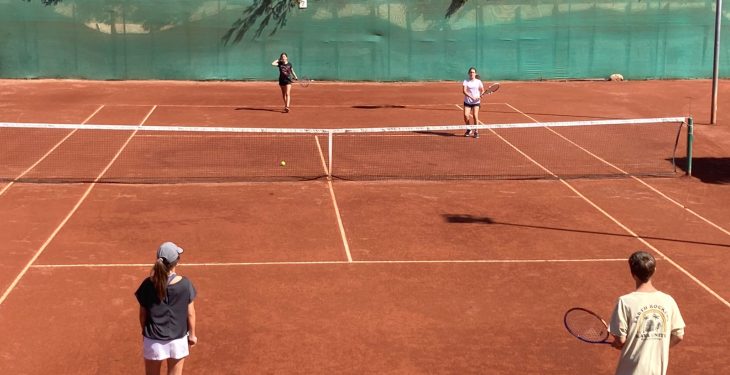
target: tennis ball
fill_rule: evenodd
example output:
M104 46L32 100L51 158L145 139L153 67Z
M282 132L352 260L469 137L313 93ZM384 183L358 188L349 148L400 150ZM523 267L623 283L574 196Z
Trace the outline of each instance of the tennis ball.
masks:
M280 163L281 166L286 166L286 163L283 159Z

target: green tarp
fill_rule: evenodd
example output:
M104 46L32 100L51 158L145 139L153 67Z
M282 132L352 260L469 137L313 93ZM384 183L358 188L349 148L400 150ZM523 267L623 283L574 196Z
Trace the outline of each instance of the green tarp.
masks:
M604 78L614 72L630 79L701 78L711 77L714 36L714 1L596 0L513 1L503 0L411 0L395 1L373 0L308 0L308 9L299 9L294 0L65 0L45 7L40 0L0 0L0 77L9 78L174 79L274 80L277 76L269 63L285 50L299 73L318 79L390 81L407 80L461 80L470 66L475 66L489 79L531 80L536 79ZM721 75L726 76L730 63L729 48L722 48Z

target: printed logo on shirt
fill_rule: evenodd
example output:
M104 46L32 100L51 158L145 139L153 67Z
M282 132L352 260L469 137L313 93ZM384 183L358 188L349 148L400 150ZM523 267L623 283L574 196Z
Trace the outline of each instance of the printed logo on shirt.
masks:
M638 330L636 334L636 338L643 340L662 340L667 336L665 331L667 326L666 310L663 306L657 305L649 305L641 308L637 313L634 319L634 323L638 324Z
M281 74L288 77L292 75L292 70L290 66L286 65L281 65L280 70Z

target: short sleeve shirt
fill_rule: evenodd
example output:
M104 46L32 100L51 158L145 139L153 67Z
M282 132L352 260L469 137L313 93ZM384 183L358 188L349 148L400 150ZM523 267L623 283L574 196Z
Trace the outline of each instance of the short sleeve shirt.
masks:
M145 279L135 293L137 299L140 305L146 309L148 313L148 317L145 323L142 334L148 338L165 341L178 339L184 337L188 332L188 326L187 322L188 314L188 305L193 301L196 296L196 291L192 283L189 279L183 277L178 283L167 285L167 295L165 299L161 301L158 297L153 283L150 278Z
M465 87L471 96L472 96L478 99L472 99L471 97L467 96L464 97L464 103L466 104L473 105L480 104L480 100L481 90L483 87L483 82L477 78L472 80L463 80L463 87Z
M284 65L280 60L278 64L279 74L279 83L282 84L287 84L292 82L293 69L292 64L288 62Z
M670 335L684 335L685 324L675 300L670 296L662 292L632 292L619 298L612 316L609 330L613 335L626 338L626 342L622 350L616 372L617 375L632 374L665 375L667 371L669 354Z

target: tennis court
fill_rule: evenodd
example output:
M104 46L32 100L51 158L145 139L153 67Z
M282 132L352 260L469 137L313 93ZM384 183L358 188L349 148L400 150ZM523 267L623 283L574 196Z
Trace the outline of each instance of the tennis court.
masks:
M702 160L727 158L729 133L722 118L718 126L702 125L708 113L695 106L695 177L684 177L686 143L679 143L675 172L671 162L677 125L667 132L651 130L640 144L629 138L645 129L640 126L555 128L529 127L514 133L485 128L480 139L464 138L462 130L418 130L414 132L334 134L332 156L328 156L328 129L359 129L455 125L461 123L462 112L451 83L317 83L297 91L291 113L283 114L271 103L279 88L270 83L103 82L63 81L0 81L4 93L0 123L71 124L71 128L1 128L0 237L3 249L0 310L0 368L9 374L141 372L141 343L134 292L152 265L151 253L162 241L173 240L186 250L179 270L196 284L199 342L184 365L188 372L209 374L302 373L612 374L619 352L605 346L582 343L566 333L562 321L565 310L582 305L608 317L617 297L633 288L625 258L636 249L647 249L658 258L657 287L676 297L687 325L686 341L671 352L671 373L721 373L730 366L728 340L719 333L729 322L728 251L730 243L726 168L709 170ZM656 94L680 88L700 98L709 81L645 81L641 82L509 82L483 107L484 124L615 120L688 116L688 98ZM183 132L141 129L155 127L314 129L314 134ZM653 173L619 173L605 163L633 165L623 158L642 152ZM235 159L235 142L242 142L243 157ZM95 124L128 128L91 130Z

